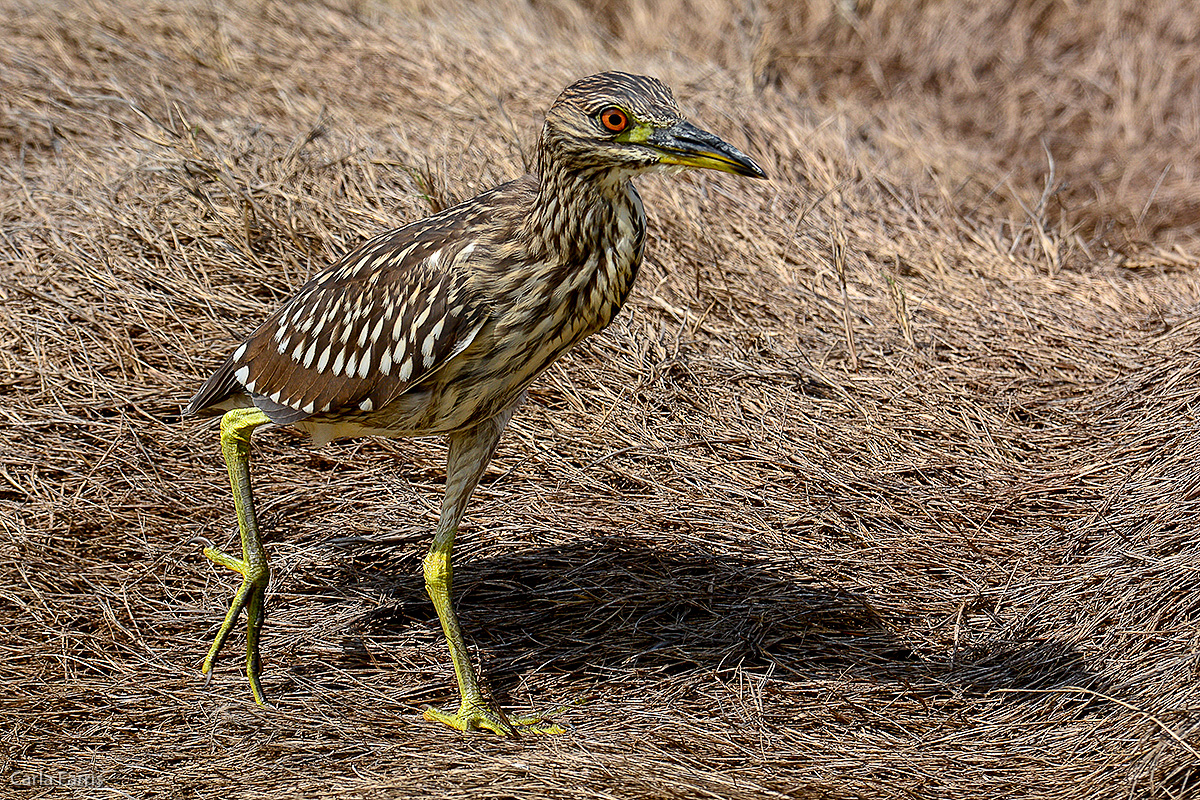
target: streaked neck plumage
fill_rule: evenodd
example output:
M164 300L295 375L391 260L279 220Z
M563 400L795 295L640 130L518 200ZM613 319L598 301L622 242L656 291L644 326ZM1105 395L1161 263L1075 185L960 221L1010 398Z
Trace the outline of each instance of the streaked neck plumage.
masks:
M642 256L646 222L641 200L631 181L635 171L617 166L580 166L570 149L545 130L539 154L538 194L525 220L525 237L533 255L555 265L555 295L588 307L584 316L595 316L593 330L606 326L623 303L635 279Z

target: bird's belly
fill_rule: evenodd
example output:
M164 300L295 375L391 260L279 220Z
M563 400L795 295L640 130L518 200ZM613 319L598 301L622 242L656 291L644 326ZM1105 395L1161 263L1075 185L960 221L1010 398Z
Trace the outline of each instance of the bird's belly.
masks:
M408 390L379 410L352 415L342 414L328 420L315 416L295 423L294 427L308 433L317 445L338 439L377 435L398 438L445 434L472 427L497 415L518 401L525 389L565 348L551 350L540 350L526 358L470 358L467 353L447 364L433 376Z
M410 389L380 409L356 414L343 413L334 418L325 419L315 416L295 423L293 427L310 434L315 444L323 444L337 439L376 436L403 438L443 434L467 428L498 413L516 400L517 393L505 394L483 385L467 387L459 383L438 381L421 384Z

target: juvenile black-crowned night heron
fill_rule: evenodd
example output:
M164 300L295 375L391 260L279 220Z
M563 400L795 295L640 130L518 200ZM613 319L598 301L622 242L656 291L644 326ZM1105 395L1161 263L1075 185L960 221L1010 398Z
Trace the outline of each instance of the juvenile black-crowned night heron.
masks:
M407 436L448 435L447 478L439 522L423 566L425 582L446 637L462 700L456 713L426 710L426 716L461 730L481 728L512 735L517 724L545 732L558 729L540 720L511 719L482 695L451 601L451 547L465 507L527 385L569 348L610 323L628 295L642 257L646 223L642 203L630 179L644 172L696 167L761 178L766 174L752 159L719 138L683 120L669 89L656 79L613 72L584 78L566 89L548 111L537 150L537 171L433 216L373 238L311 279L234 350L184 409L184 415L221 416L221 445L230 477L241 536L241 559L206 546L206 557L244 576L201 669L207 675L243 609L247 610L246 669L255 702L263 705L258 644L270 571L255 517L249 471L250 435L259 425L290 426L310 433L316 442L362 435Z

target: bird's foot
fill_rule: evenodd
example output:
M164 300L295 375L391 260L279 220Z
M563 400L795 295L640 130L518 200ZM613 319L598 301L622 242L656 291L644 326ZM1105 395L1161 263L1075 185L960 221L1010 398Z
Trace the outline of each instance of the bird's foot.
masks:
M247 612L246 635L246 671L254 701L261 706L268 706L260 682L260 663L258 643L264 617L264 601L270 573L265 563L253 564L230 556L210 546L205 546L202 553L211 560L242 575L244 580L232 599L229 609L202 665L201 671L210 681L214 663L244 608Z
M545 718L552 715L508 716L497 706L480 697L474 700L464 699L457 713L453 714L430 708L425 709L423 713L426 719L439 722L460 731L487 730L498 735L515 737L524 732L543 734L557 734L566 732L563 728Z

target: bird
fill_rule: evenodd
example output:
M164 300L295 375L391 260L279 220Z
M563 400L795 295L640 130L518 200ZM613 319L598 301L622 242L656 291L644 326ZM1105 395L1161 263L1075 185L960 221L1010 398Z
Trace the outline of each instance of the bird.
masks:
M609 71L582 78L564 89L547 111L536 147L535 170L433 215L377 235L315 274L238 344L184 407L182 417L220 417L220 446L227 467L241 543L240 559L209 544L201 551L210 560L243 576L200 670L210 681L216 658L245 610L246 672L254 702L265 706L259 648L271 570L255 512L249 465L252 433L258 428L289 427L309 434L315 444L363 436L406 437L447 436L446 480L438 521L421 571L444 633L460 693L457 711L426 708L423 716L461 731L484 730L503 736L564 730L546 718L510 716L483 693L452 603L452 548L463 514L508 422L532 382L571 347L610 324L629 296L645 250L646 214L632 179L641 174L699 168L764 179L767 173L749 155L683 117L670 89L656 78Z

